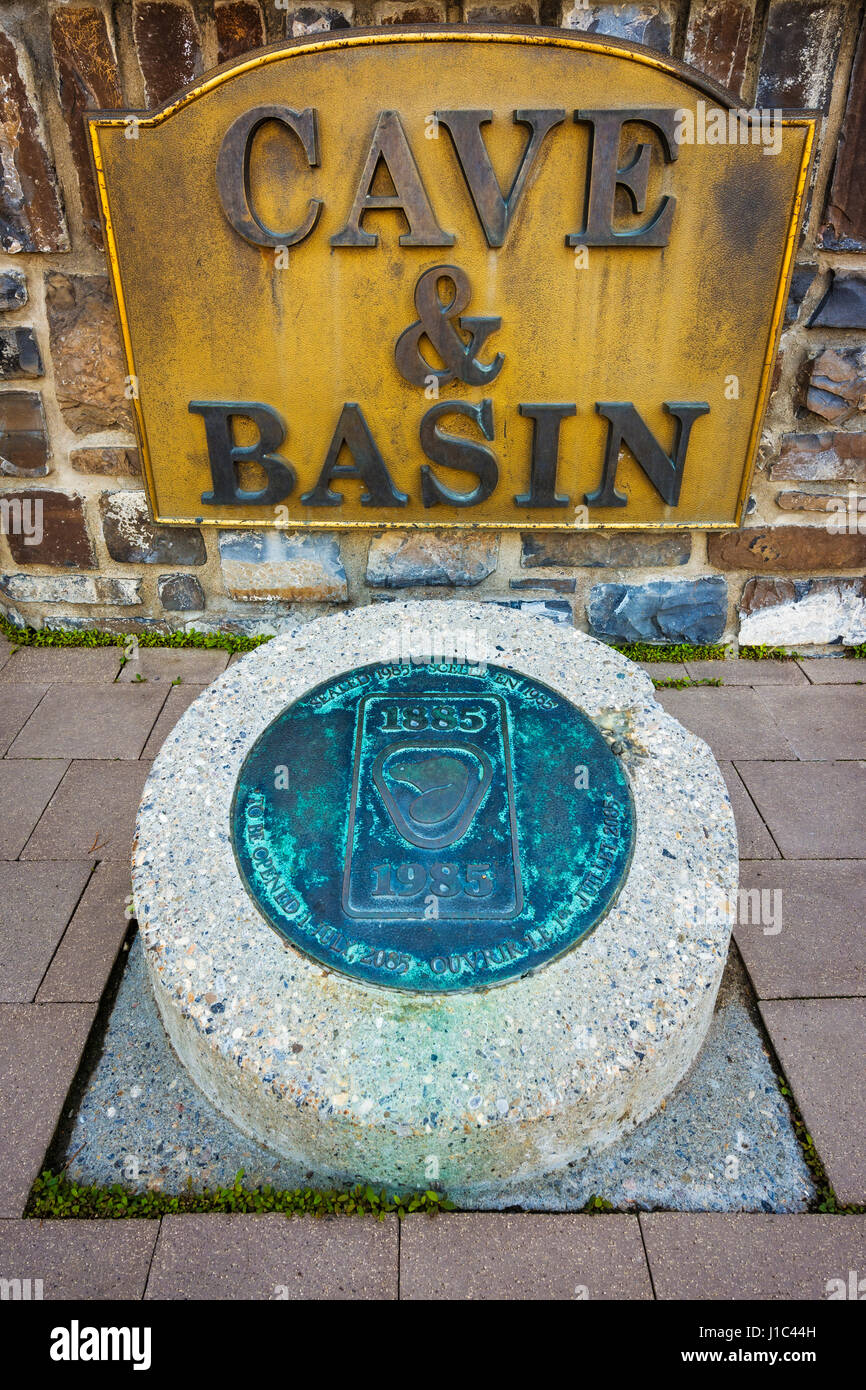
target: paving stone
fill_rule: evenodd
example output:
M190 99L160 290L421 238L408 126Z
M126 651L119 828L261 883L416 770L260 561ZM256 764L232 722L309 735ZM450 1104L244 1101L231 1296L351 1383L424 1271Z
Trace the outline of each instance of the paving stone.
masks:
M661 580L640 584L605 583L593 586L589 595L587 614L594 635L613 641L646 641L660 644L686 642L705 644L717 641L723 634L727 618L727 583L721 575L691 580Z
M370 586L396 589L415 586L448 586L471 587L481 582L495 570L498 558L499 538L492 533L441 533L389 531L373 537L369 547L365 580Z
M33 1179L38 1175L80 1060L95 1013L94 1004L0 1004L0 1074L5 1079L0 1096L0 1216L17 1217L22 1214Z
M147 1286L146 1299L230 1300L269 1299L383 1300L397 1298L399 1237L396 1218L389 1217L381 1223L370 1217L286 1218L282 1215L211 1214L163 1217Z
M0 764L0 859L13 860L19 855L69 765L66 760L4 760Z
M760 1002L760 1011L811 1136L839 1201L843 1204L866 1204L866 998L834 998Z
M85 1301L96 1300L129 1301L143 1298L149 1268L159 1229L159 1220L59 1220L5 1219L0 1222L0 1269L6 1279L31 1279L31 1297L35 1297L36 1279L41 1280L41 1299Z
M760 860L781 859L780 853L768 829L732 763L723 760L719 765L726 783L734 814L738 838L740 860Z
M166 687L161 682L134 687L125 684L77 686L73 701L61 685L51 687L11 746L7 758L47 758L63 756L82 759L134 759L139 757L166 697Z
M38 391L13 390L0 394L0 474L7 476L30 477L45 476L49 471L49 459L51 454L42 399ZM4 530L7 535L14 532L14 527L4 516ZM4 494L7 507L10 499Z
M130 402L127 396L127 364L124 356L108 279L102 276L70 275L53 269L45 275L46 305L52 361L54 365L56 394L65 422L75 433L84 434L103 430L120 429L132 433L133 419Z
M657 1299L670 1300L821 1300L828 1297L828 1283L835 1278L847 1281L850 1269L866 1269L866 1217L813 1214L701 1214L658 1212L639 1215ZM805 1316L797 1322L809 1323Z
M693 732L708 743L718 759L794 759L796 755L784 736L775 728L773 719L755 692L748 688L724 688L673 689L657 691L657 698L666 710Z
M119 676L119 683L136 683L137 675L148 683L170 684L177 679L201 687L211 683L226 669L230 653L217 649L199 649L139 648L137 658L127 662Z
M0 637L0 671L7 664L14 650L14 644L7 640L6 638Z
M101 862L93 873L54 955L37 994L38 1003L99 1001L128 929L127 905L131 896L131 876L128 863ZM46 873L45 865L32 866L33 872ZM59 871L60 866L52 866L53 871ZM93 863L87 863L88 872Z
M90 163L88 147L89 140L83 117L85 110L117 108L123 105L117 62L104 15L94 5L84 8L60 7L51 14L51 33L58 98L67 127L69 144L76 170L85 228L92 243L101 249L102 243L96 193Z
M4 30L0 30L0 85L3 95L4 175L0 198L0 250L7 253L69 251L69 241L56 174L50 154L30 63L23 45L16 43Z
M866 764L858 763L736 761L736 767L784 857L792 859L858 859L863 857L864 825L866 821Z
M636 1217L623 1215L606 1216L535 1214L461 1213L429 1217L413 1215L403 1222L401 1233L401 1300L497 1300L652 1299L652 1291Z
M150 765L148 761L78 761L72 763L23 850L21 857L25 860L74 859L90 858L129 863L137 811ZM0 770L14 764L0 763Z
M194 527L180 527L157 525L150 518L147 499L143 491L125 490L112 493L103 493L99 500L104 536L110 556L119 563L202 565L206 562L206 548L200 531Z
M79 862L44 864L0 863L0 1002L29 1002L34 999L51 960L80 899L92 869L91 862Z
M654 680L687 679L688 675L684 663L680 662L638 662L642 669Z
M762 911L764 921L777 917L768 932L757 919L758 899L753 899L748 913L742 911L734 935L759 998L774 999L866 995L866 934L862 926L862 910L866 897L866 861L787 861L747 863L741 867L740 893L761 893L771 912Z
M800 686L808 683L794 661L733 659L729 660L686 661L685 665L689 676L694 679L721 679L725 685L743 686L781 685Z
M0 671L0 742L0 757L4 754L47 690L47 685L7 682L4 674Z
M144 80L146 104L150 108L160 105L177 91L192 82L203 70L199 31L190 5L184 1L167 3L163 0L136 0L133 10L133 30L136 52Z
M812 684L846 684L866 682L866 661L841 657L842 658L800 658L797 662Z
M167 737L183 713L193 701L207 687L188 684L171 688L164 706L143 750L142 757L150 759L155 758ZM232 660L238 659L237 655Z
M805 760L841 760L862 757L866 749L866 687L812 687L797 690L764 688L758 697L770 712L774 724L789 743L799 758Z
M25 683L31 682L46 686L52 684L75 685L91 685L113 682L119 673L122 653L120 647L107 647L92 649L65 647L24 647L17 650L0 672L0 686L6 682ZM7 698L5 691L0 690L0 704Z
M22 518L27 520L28 529L16 529L6 533L10 551L16 564L64 567L80 570L94 568L96 559L85 518L82 496L45 489L30 489L16 493L3 493L7 503L19 502ZM39 526L35 535L31 523L38 517Z

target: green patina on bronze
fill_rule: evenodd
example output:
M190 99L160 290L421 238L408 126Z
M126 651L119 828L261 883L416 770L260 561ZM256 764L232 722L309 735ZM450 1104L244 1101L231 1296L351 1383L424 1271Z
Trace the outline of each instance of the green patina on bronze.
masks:
M412 991L449 991L488 987L526 975L580 942L610 910L628 869L634 838L634 811L622 765L590 719L554 690L517 672L445 661L426 665L377 664L350 671L319 686L286 708L257 739L240 770L232 813L232 838L243 881L266 920L293 945L327 967L378 985Z

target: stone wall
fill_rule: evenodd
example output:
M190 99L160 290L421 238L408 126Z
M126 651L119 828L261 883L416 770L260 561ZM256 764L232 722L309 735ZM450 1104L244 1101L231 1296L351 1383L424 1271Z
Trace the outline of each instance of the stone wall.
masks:
M536 0L456 5L439 0L296 6L269 0L0 1L0 602L14 622L133 631L157 627L268 631L341 605L363 604L393 596L469 596L534 608L616 640L768 642L805 646L866 640L866 38L862 0L653 0L642 3ZM349 25L462 21L553 25L628 38L684 59L730 89L746 106L818 107L824 114L817 160L745 529L716 535L599 533L417 533L269 534L158 527L149 522L81 122L84 107L151 107L210 68L265 42ZM28 526L42 502L42 538Z

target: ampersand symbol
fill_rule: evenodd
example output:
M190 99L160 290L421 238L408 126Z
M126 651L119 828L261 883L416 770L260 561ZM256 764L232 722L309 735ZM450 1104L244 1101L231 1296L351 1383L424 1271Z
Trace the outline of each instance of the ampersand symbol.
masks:
M414 302L420 318L403 332L395 344L395 359L398 370L407 381L421 387L429 386L432 378L441 387L456 379L471 385L481 385L493 381L505 362L501 352L487 365L478 361L478 354L489 336L501 327L501 317L462 316L471 296L470 282L465 272L457 266L443 265L434 267L422 274L415 287ZM420 342L424 335L446 365L439 370L428 363L421 351ZM452 297L445 303L440 298L438 288L441 281L449 281L453 288ZM460 330L471 335L468 343L462 338Z

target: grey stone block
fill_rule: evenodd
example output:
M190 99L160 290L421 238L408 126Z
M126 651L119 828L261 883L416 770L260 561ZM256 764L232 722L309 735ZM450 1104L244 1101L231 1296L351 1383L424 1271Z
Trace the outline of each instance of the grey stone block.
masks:
M662 580L641 584L606 583L594 586L590 591L587 613L592 632L606 640L622 642L680 643L708 644L718 641L724 632L727 614L727 583L721 575L692 580Z

